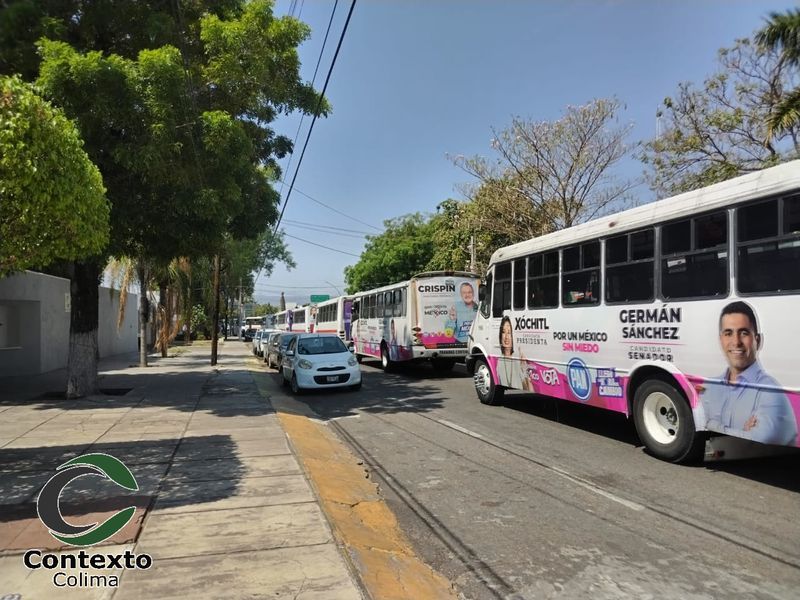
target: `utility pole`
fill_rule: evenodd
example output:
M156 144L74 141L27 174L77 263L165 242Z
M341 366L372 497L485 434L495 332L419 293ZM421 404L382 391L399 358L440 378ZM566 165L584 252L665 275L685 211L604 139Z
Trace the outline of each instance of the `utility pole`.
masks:
M218 348L219 315L220 311L220 257L217 253L214 258L214 270L213 277L214 299L213 322L212 342L211 363L212 367L217 364Z
M243 336L242 335L242 327L244 323L243 300L243 278L240 277L239 294L239 322L238 326L239 330L239 337Z
M475 273L476 271L476 263L475 242L474 233L470 238L470 272Z

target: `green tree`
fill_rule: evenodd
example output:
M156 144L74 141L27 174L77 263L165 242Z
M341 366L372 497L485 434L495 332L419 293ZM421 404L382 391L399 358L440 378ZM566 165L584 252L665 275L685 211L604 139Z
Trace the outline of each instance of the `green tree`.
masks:
M159 3L140 3L154 8L154 17L123 23L93 3L67 3L68 9L55 9L57 2L42 2L44 18L61 21L61 38L70 42L41 41L40 82L50 96L79 124L90 157L100 166L112 204L110 252L135 258L142 290L148 290L154 273L175 257L221 254L226 238L254 238L267 229L276 216L277 194L270 184L278 174L276 161L292 148L289 138L277 134L270 125L278 113L296 110L328 112L329 108L309 84L300 81L296 46L308 36L309 28L293 18L274 18L269 0L245 2L193 3L184 10L164 11ZM96 389L96 312L89 309L96 301L88 290L95 286L104 263L95 261L75 269L75 285L74 312L83 316L73 323L73 330L87 338L72 346L83 355L70 362L69 395L83 395ZM94 35L96 23L113 24L107 35ZM146 306L143 302L139 326L144 340ZM119 11L137 10L134 2L120 2Z
M772 12L765 26L756 33L755 40L766 52L778 52L782 62L795 71L800 64L800 9L789 9L784 13ZM766 122L767 126L767 134L770 142L782 134L796 131L800 125L800 86L795 85L792 89L786 90L785 95L772 106Z
M702 187L746 173L756 171L797 156L800 127L796 124L778 132L767 142L769 117L787 98L787 90L795 89L799 72L775 50L758 46L746 39L740 39L732 47L719 50L719 69L699 87L689 82L680 84L675 95L665 99L659 114L661 133L643 146L640 157L647 167L647 179L653 189L662 197Z
M408 279L415 274L424 271L433 255L434 247L429 219L420 213L416 213L384 221L385 232L374 236L368 236L366 246L358 262L354 265L345 268L344 275L347 286L347 294Z
M47 266L56 260L74 260L102 253L108 241L109 208L101 175L86 153L76 127L64 114L37 95L32 87L15 77L0 77L0 276L31 267Z

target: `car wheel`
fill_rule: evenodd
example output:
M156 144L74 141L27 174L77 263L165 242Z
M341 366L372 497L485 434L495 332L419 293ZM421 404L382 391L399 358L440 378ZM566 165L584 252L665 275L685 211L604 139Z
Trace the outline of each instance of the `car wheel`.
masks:
M663 460L676 463L686 463L697 462L703 457L705 448L705 436L696 431L692 412L688 402L682 392L669 382L659 379L651 379L642 384L636 391L634 398L634 422L639 437L650 453Z
M481 358L476 360L473 379L476 392L481 403L488 405L497 405L501 403L504 396L505 388L496 384L494 380L490 369L485 359Z
M302 390L299 386L297 381L296 374L293 373L291 380L291 387L292 393L296 395L300 395L302 394Z
M285 387L289 385L289 381L286 379L285 375L282 370L280 370L281 380L281 385Z

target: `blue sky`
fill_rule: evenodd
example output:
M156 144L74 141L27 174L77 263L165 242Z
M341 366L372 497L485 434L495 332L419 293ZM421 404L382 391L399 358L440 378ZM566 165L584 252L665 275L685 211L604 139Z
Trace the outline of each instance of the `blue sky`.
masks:
M471 179L446 157L453 154L494 156L489 146L493 129L504 129L514 115L539 120L556 120L568 104L582 104L594 98L616 96L627 106L620 120L634 125L630 143L654 137L655 113L664 97L674 94L680 81L700 82L716 69L717 50L756 30L770 11L782 11L794 5L790 2L727 0L622 1L358 0L326 93L334 108L329 118L317 120L284 216L283 230L290 235L358 256L364 248L363 232L379 234L384 220L417 211L434 212L437 204L448 198L462 198L456 186ZM260 275L256 285L256 300L276 303L282 289L290 300L307 302L309 293L338 295L334 286L343 291L343 268L359 259L287 237L297 268L289 271L279 264L270 278ZM330 0L278 1L275 14L293 13L312 27L312 37L300 47L303 79L312 79L334 2ZM351 2L340 0L315 84L321 89ZM304 119L292 164L282 160L286 182L291 180L311 119ZM276 130L293 138L301 121L298 115L277 120ZM622 177L639 177L643 169L638 161L630 157L615 173ZM646 185L635 189L640 202L653 199ZM330 229L325 233L312 231L297 223L314 223ZM355 218L358 222L318 205L307 195Z

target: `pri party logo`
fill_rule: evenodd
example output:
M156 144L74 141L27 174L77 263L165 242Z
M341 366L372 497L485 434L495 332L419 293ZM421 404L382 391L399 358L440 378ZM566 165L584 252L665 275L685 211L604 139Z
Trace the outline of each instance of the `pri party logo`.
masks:
M103 453L81 455L59 466L56 473L43 487L37 500L37 511L40 519L49 530L53 538L74 546L90 546L108 539L124 527L134 515L136 507L132 506L120 511L101 524L95 523L87 525L73 525L65 521L60 511L60 497L65 487L75 479L90 475L103 477L128 490L138 491L138 485L131 471L117 458Z

